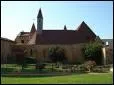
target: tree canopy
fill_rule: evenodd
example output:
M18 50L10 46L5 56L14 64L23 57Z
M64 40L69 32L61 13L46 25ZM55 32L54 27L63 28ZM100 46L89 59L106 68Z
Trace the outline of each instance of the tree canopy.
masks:
M102 45L102 44L98 42L92 42L90 43L85 45L83 49L82 48L83 54L86 60L95 60L97 64L101 63L102 53L102 49L101 51Z
M49 50L48 54L49 58L53 61L51 62L61 62L65 60L66 60L64 53L64 49L59 47L53 47L49 48Z

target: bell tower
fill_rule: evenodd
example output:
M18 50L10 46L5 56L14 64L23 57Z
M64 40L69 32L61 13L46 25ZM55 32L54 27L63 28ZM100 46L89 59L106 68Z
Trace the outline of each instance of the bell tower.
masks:
M42 34L43 26L43 18L41 9L40 7L37 17L37 30L38 34Z

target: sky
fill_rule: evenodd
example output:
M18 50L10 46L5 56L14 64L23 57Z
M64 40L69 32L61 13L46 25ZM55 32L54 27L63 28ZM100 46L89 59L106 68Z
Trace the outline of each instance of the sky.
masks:
M87 24L94 33L102 39L112 39L113 37L113 2L111 1L1 1L1 37L7 38L13 40L15 40L16 37L21 31L30 32L33 22L34 22L36 29L37 27L37 15L40 8L41 8L43 16L43 30L62 30L64 29L64 25L66 25L68 31L69 30L76 30L77 28L82 22L83 21Z

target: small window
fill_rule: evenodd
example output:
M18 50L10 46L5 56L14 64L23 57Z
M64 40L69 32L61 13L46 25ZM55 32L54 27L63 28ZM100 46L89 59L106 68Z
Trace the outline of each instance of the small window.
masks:
M21 40L21 43L24 43L24 40Z
M32 48L30 51L30 55L32 56Z

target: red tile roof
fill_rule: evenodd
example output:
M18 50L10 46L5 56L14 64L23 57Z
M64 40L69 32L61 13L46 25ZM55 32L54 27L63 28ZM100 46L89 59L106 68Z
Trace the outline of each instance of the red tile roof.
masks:
M83 35L93 36L97 36L95 34L85 22L83 21L79 26L77 29L77 31L81 32L82 34L83 32Z
M31 30L31 32L21 32L21 35L27 35L27 34L33 37L29 40L28 44L75 44L84 43L88 42L92 40L95 40L96 36L95 34L89 27L85 22L82 22L77 29L77 30L42 30L42 34L38 34L37 30L35 33L36 28L35 30L35 28L34 23ZM32 32L33 32L33 35L29 34ZM66 25L65 28L66 29Z
M36 40L36 44L72 44L83 43L88 42L88 41L85 36L84 36L78 32L76 31L72 31L68 30L70 31L56 30L43 30L42 35L38 35L37 33Z
M37 34L36 37L36 44L70 44L85 43L91 41L89 40L93 40L97 37L96 36L87 25L87 24L84 23L86 22L82 22L80 26L79 26L77 30L73 31L74 30L42 30L42 34L40 35Z

